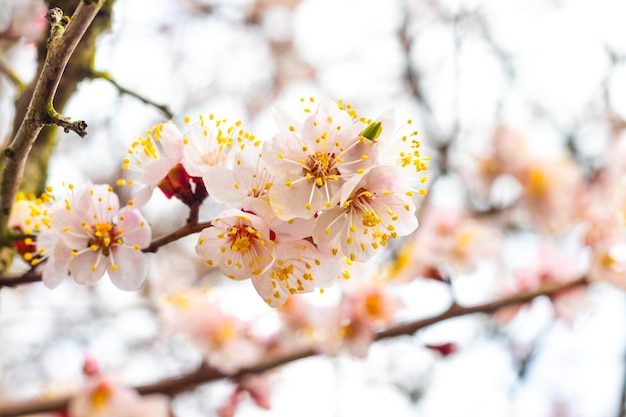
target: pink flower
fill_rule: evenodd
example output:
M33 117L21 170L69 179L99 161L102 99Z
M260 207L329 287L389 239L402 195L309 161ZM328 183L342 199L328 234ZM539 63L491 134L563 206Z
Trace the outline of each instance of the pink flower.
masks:
M265 272L252 278L253 285L265 302L272 307L280 307L285 303L290 295L312 291L316 288L329 287L335 282L340 274L340 264L337 259L322 255L315 246L306 240L286 241L281 241L278 237L275 244L275 261Z
M269 190L277 180L267 169L259 149L254 147L247 147L244 149L233 152L233 168L219 167L214 167L214 175L207 186L211 196L215 201L225 204L229 207L238 209L255 214L264 219L275 234L279 234L289 239L294 240L310 237L312 233L314 219L292 219L288 221L284 221L275 216L269 201Z
M592 264L589 274L589 278L594 281L605 281L619 288L626 289L626 245L622 240L608 239L594 245L593 250Z
M68 417L134 417L139 416L166 417L170 416L168 398L163 395L140 396L137 392L118 383L108 378L97 376L90 380L81 392L71 399L68 410Z
M397 300L389 293L386 287L372 283L361 285L350 291L342 301L340 307L342 322L342 329L343 343L354 356L365 357L378 329L389 325L393 322L398 304Z
M248 394L249 396L256 405L264 409L269 410L270 406L271 387L268 378L265 374L260 375L250 374L244 376L238 384L235 389L223 405L218 409L218 417L233 417L239 405L244 398L244 394Z
M218 302L204 293L193 292L176 294L170 297L174 310L168 321L170 330L187 335L195 347L200 352L210 365L224 373L233 373L242 368L250 366L260 359L263 344L251 334L248 324L234 315L224 312Z
M51 233L43 234L37 239L37 245L43 256L49 257L43 272L43 282L50 287L57 286L68 271L78 284L93 284L107 272L116 286L125 290L136 290L143 284L147 271L147 261L141 249L150 243L151 231L141 213L130 204L120 209L118 197L108 185L89 185L73 193L72 199L66 199L63 206L56 208L52 214Z
M213 166L211 177L205 177L207 189L212 198L216 201L225 204L229 207L239 209L244 208L249 211L259 202L249 202L254 199L264 200L265 205L269 204L268 191L277 179L269 173L262 158L259 148L249 146L243 149L232 152L233 158L232 168L224 166ZM271 208L267 207L271 213Z
M196 247L196 252L205 259L206 264L218 266L221 272L229 278L241 280L262 274L274 261L274 243L271 239L269 226L262 218L254 214L234 209L228 209L220 214L214 219L212 227L208 227L201 232Z
M319 211L332 207L335 203L337 193L347 179L361 173L375 162L376 158L371 159L367 151L368 139L360 135L362 128L359 124L354 124L351 116L342 105L331 101L321 103L318 109L301 124L294 120L284 113L278 112L275 118L281 132L265 143L263 149L263 156L266 160L267 169L279 179L269 191L270 203L278 218L285 220L296 218L311 218Z
M386 246L389 239L409 234L417 228L418 222L414 214L415 208L413 201L404 188L400 187L397 170L389 166L379 166L369 169L366 174L360 177L355 177L342 187L339 197L339 205L323 212L316 221L313 238L317 245L332 245L334 255L339 252L353 261L366 261L381 247Z

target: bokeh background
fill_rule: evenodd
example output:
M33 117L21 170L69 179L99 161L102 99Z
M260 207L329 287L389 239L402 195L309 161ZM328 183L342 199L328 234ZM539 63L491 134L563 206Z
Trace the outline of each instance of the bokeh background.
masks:
M430 155L429 201L442 210L487 211L510 204L520 195L520 185L511 178L501 178L498 187L485 191L475 169L480 159L491 154L493 137L505 129L522 138L538 159L568 154L583 175L592 176L611 162L612 146L622 141L626 120L626 3L620 1L548 0L214 0L115 0L111 28L98 38L94 68L108 73L119 85L169 109L180 126L184 116L212 113L238 121L260 138L273 135L272 107L279 106L297 114L301 97L344 99L372 118L392 107L399 120L411 119L420 132L424 155ZM605 284L595 284L566 318L559 317L549 299L539 297L509 322L481 314L450 320L405 337L373 344L368 359L355 359L346 354L301 360L276 372L272 411L264 411L245 401L237 415L364 416L594 416L622 416L624 411L626 305L623 292ZM78 287L70 280L52 292L39 283L0 291L0 398L17 399L63 391L79 379L85 351L96 357L105 371L121 375L129 384L142 384L195 367L199 356L183 340L162 336L158 311L164 294L189 286L212 286L229 311L272 328L271 314L250 285L225 283L193 259L194 236L162 249L153 259L149 282L141 293L122 293L105 280L91 288ZM121 161L129 144L152 126L170 118L160 110L120 91L106 79L82 80L63 113L89 122L88 138L62 133L50 163L48 183L56 187L68 182L114 183L121 175ZM498 246L469 270L441 264L453 284L417 278L394 289L406 304L400 319L425 317L446 310L452 297L465 305L496 299L517 268L538 266L545 228L531 226L498 233ZM49 7L36 0L0 0L0 59L25 83L35 77L37 26L34 22ZM173 410L178 417L213 415L230 383L226 381L203 386L174 400ZM155 236L183 225L187 207L158 195L146 209ZM11 137L17 87L6 74L0 76L0 138ZM582 272L590 261L572 245L574 229L557 234L562 252L572 252ZM455 343L458 352L443 358L423 345ZM334 301L334 290L313 300L321 305ZM208 205L201 214L208 220L218 209Z

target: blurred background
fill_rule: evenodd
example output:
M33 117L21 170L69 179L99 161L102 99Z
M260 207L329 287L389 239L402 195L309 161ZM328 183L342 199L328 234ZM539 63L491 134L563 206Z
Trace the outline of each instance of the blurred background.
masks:
M589 206L610 207L623 216L624 130L626 126L626 3L618 1L550 0L213 0L106 0L111 9L110 26L97 36L93 69L101 73L79 78L62 114L89 122L87 139L61 132L50 160L47 183L59 188L62 183L116 183L127 147L152 126L170 119L182 126L183 117L209 113L239 121L260 139L276 133L271 108L279 106L297 115L301 97L343 99L372 119L391 107L400 121L412 119L422 143L422 154L431 156L427 198L418 199L419 231L362 268L362 280L370 279L404 253L410 266L391 278L390 290L404 302L395 320L402 322L443 312L454 301L466 305L483 303L542 282L583 276L593 270L597 247L589 235L600 228L589 215ZM560 302L541 296L521 309L493 315L471 315L439 323L412 335L374 343L366 360L344 355L306 359L284 366L273 377L272 410L262 410L248 401L241 404L237 415L351 416L355 415L434 416L624 416L626 306L623 291L604 283L596 283ZM168 294L189 287L210 287L226 310L265 329L277 324L250 284L225 282L193 256L195 235L167 246L151 259L149 282L140 293L122 293L104 279L95 287L79 287L69 280L52 292L40 283L0 290L0 399L21 399L63 392L80 380L83 357L87 352L96 357L104 371L120 375L129 384L144 384L194 368L200 356L183 339L162 333L161 303ZM0 0L0 139L10 140L21 86L33 81L47 24L41 17L55 1ZM212 416L231 384L225 381L202 386L173 400L176 416ZM145 209L155 237L182 226L188 207L157 195ZM306 297L317 306L333 305L342 293L340 284L323 296ZM592 279L625 286L624 268ZM623 230L613 228L611 249L623 249ZM448 355L425 346L452 343L456 352ZM204 206L201 218L209 220L218 207ZM130 199L130 190L120 189L123 198ZM146 99L124 93L117 85Z

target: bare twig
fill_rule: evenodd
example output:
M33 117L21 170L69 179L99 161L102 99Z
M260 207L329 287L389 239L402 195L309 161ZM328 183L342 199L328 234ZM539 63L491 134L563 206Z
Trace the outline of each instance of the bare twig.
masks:
M143 252L148 253L152 253L157 251L161 247L167 244L177 240L181 238L201 231L206 228L211 226L211 222L195 223L188 223L181 228L175 231L162 236L158 238L153 240L150 245L142 250Z
M423 328L448 319L478 313L490 314L504 307L528 302L539 296L553 296L561 292L577 287L587 285L587 279L583 278L566 282L547 284L535 290L517 294L495 301L470 307L466 307L454 304L445 312L428 318L399 325L378 333L375 340L379 340L413 334ZM225 374L206 364L187 374L167 379L151 384L135 387L142 395L160 393L172 396L192 389L201 384L225 378L237 378L250 373L260 373L297 360L313 356L319 354L313 349L303 349L277 357L272 357L253 366L230 375ZM34 400L18 403L0 405L0 417L8 417L61 410L67 408L70 398L65 397L51 400Z
M167 105L158 104L134 91L133 91L122 86L114 79L111 76L108 72L97 71L92 69L90 76L90 78L95 79L99 78L107 81L111 84L118 90L120 94L125 94L133 97L148 105L152 106L160 111L169 119L173 118L173 114Z
M17 89L21 93L27 87L24 83L13 70L8 66L4 60L0 56L0 74L4 75Z

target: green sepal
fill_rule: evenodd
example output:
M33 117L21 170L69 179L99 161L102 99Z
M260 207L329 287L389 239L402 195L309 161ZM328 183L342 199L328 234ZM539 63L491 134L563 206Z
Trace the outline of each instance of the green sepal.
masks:
M382 123L381 121L377 121L372 123L364 129L361 135L371 141L375 141L380 135L382 132Z

